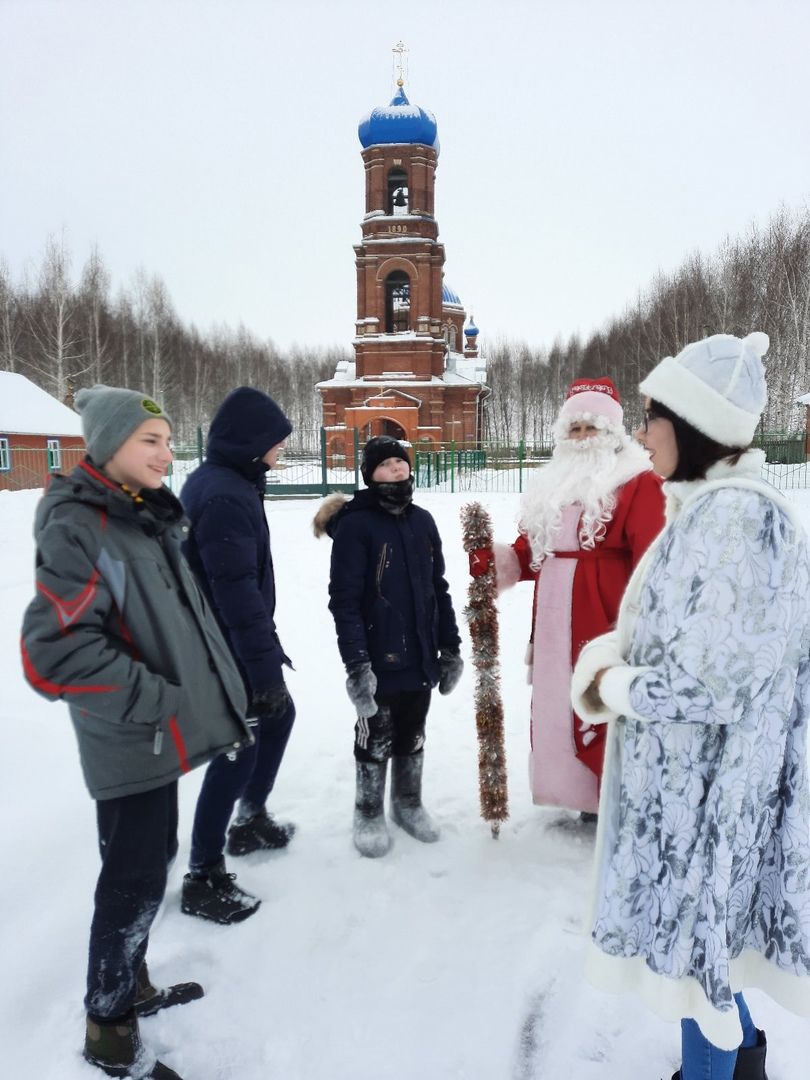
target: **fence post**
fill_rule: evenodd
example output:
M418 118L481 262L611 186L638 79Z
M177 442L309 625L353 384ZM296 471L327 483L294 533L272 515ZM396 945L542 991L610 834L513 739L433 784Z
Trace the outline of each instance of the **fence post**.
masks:
M519 493L523 493L523 465L525 454L525 445L523 440L521 439L519 443L518 451L519 469Z
M455 493L455 479L456 457L456 446L455 441L451 441L451 493Z
M355 427L351 429L353 433L354 455L355 491L360 489L360 461L359 438L359 429Z
M322 494L325 496L328 492L327 469L327 451L326 428L322 425L320 431L321 468L322 472Z

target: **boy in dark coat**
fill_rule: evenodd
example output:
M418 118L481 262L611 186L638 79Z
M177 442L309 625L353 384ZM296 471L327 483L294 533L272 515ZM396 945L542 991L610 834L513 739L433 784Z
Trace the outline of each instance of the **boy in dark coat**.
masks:
M215 760L206 772L195 813L189 871L183 882L182 911L223 924L241 921L255 912L261 902L240 888L225 870L224 852L229 821L239 799L236 817L227 834L227 853L236 856L287 845L293 833L293 826L276 823L264 806L274 784L295 717L295 709L284 680L283 665L291 665L280 644L274 620L276 596L269 530L264 505L266 471L274 466L292 426L277 404L265 392L242 386L228 395L211 421L205 462L188 477L181 496L192 526L185 550L190 564L220 624L244 680L256 742L240 754Z
M383 807L388 759L392 757L391 816L398 825L421 842L437 841L440 831L422 806L421 795L426 719L432 688L438 684L440 693L450 693L461 676L460 638L444 572L441 541L432 515L412 503L413 483L407 449L388 435L372 438L364 447L361 469L367 488L346 502L341 495L326 500L315 520L316 536L326 532L333 538L329 593L341 657L347 669L347 690L358 717L355 729L356 789L353 842L363 856L378 857L391 847Z
M145 962L149 931L164 894L169 864L177 852L177 777L219 753L234 751L253 738L244 720L246 701L241 679L221 633L180 553L186 530L181 505L162 482L172 460L170 420L160 407L142 394L127 389L97 386L76 395L89 455L69 476L54 476L38 508L35 525L37 594L24 617L21 647L25 678L43 697L68 701L86 783L97 804L97 823L102 866L95 893L87 978L85 1058L109 1075L179 1080L176 1073L147 1053L140 1039L137 1017L203 996L198 983L184 983L160 991L151 984Z

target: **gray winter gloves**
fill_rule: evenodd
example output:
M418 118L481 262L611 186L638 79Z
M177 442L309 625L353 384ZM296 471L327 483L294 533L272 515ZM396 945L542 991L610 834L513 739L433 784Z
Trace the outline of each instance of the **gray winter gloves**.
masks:
M441 650L439 660L440 674L438 686L439 692L443 695L449 694L457 686L463 671L464 663L457 650L446 647Z
M371 668L370 662L361 662L346 666L348 677L346 681L346 687L349 698L356 711L359 718L363 719L371 717L377 713L378 707L374 697L377 686L377 679Z
M267 717L271 719L280 719L292 705L292 700L284 682L265 690L256 692L251 695L249 706L246 714L247 718L260 717Z

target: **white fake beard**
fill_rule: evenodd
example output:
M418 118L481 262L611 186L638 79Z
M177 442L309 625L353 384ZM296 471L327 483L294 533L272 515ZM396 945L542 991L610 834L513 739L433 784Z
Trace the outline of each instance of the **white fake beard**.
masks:
M618 485L615 476L618 454L630 441L623 431L619 434L607 432L582 440L561 439L555 448L551 461L539 468L538 474L521 500L519 528L529 539L532 552L532 568L537 570L547 555L554 551L564 508L574 503L580 504L582 508L579 530L579 540L582 548L593 549L603 538L616 506L615 492Z

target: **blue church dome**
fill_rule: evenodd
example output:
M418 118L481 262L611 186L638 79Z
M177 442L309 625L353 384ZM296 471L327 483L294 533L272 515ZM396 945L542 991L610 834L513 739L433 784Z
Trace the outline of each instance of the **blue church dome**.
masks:
M479 329L474 322L472 316L470 316L468 326L464 328L464 333L468 338L473 337L477 337L480 333Z
M461 306L461 301L458 295L451 287L444 283L442 289L442 304L449 304Z
M367 148L373 145L402 143L427 145L439 151L438 129L436 120L432 113L410 103L401 85L389 105L376 107L361 120L358 129L358 136L363 147Z

